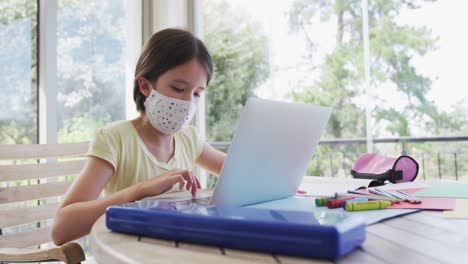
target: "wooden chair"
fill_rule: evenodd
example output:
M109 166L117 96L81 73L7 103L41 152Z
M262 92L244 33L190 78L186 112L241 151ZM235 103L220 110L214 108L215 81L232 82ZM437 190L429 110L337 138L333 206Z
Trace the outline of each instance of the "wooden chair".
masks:
M58 247L53 245L50 233L52 220L60 203L60 196L64 194L73 181L64 176L77 175L85 164L84 155L87 151L88 143L76 143L72 144L1 145L0 144L0 185L0 262L31 262L53 260L58 260L68 263L79 263L85 260L84 251L78 243L69 243ZM59 162L56 159L68 156L68 160ZM29 229L26 231L14 231L14 229ZM42 248L51 244L52 248ZM43 162L46 157L48 162ZM73 156L81 156L79 159ZM1 165L1 164L9 163L9 165ZM70 156L74 157L70 161Z

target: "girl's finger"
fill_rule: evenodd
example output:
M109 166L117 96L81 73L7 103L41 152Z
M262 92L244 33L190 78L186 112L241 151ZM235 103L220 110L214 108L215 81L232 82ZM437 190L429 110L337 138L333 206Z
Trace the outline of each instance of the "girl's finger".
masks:
M190 173L190 174L192 178L193 183L191 187L191 191L193 197L194 196L196 195L197 188L196 183L196 179L193 174L194 173Z
M198 188L201 189L201 184L198 178L196 177L195 176L195 181Z
M195 188L199 189L201 188L201 184L197 176L193 173L192 172L193 178L193 184L195 187Z
M187 181L186 189L189 190L190 190L191 187L194 183L190 173L188 170L185 170L178 174L182 175L182 176L185 180L186 181Z
M178 174L177 176L177 180L179 183L179 190L182 191L184 187L185 183L184 178L182 175Z

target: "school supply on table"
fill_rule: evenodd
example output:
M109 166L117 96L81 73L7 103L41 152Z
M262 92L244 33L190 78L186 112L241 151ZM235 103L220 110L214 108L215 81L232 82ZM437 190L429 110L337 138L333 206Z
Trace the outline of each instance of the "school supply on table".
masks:
M338 204L342 205L347 202L352 198L357 198L368 199L369 201L378 200L391 202L391 205L385 208L392 209L415 209L438 210L451 210L455 208L455 199L451 198L416 197L412 194L422 189L418 188L395 190L385 190L378 188L371 188L366 190L356 191L351 190L346 193L336 193L334 196L326 198L317 198L315 201L316 206L320 207L322 206L326 206L331 209L338 208ZM348 201L340 200L342 199L347 199Z
M393 203L386 201L373 200L375 201L362 201L352 202L346 203L345 207L346 211L360 211L371 210L384 209L388 207Z
M302 183L299 188L307 193L303 194L298 194L307 197L329 197L335 195L335 193L345 193L349 190L353 190L364 189L371 186L369 186L373 180L371 179L342 178L337 178L314 176L305 176ZM417 182L405 182L393 184L390 183L379 187L379 189L393 189L418 188L422 188L431 187L427 183L415 181Z
M329 197L327 198L316 198L315 201L316 206L320 207L321 206L326 206L326 203L330 200L334 199L334 197Z
M417 197L413 194L418 191L424 189L422 188L399 189L393 190L388 189L384 190L376 187L367 190L359 191L348 191L353 195L356 193L364 195L356 195L356 197L370 197L370 199L377 200L386 200L383 198L378 198L382 196L387 196L387 201L391 201L393 202L387 209L415 209L438 210L452 210L455 206L455 199L451 198L443 198L421 197ZM366 195L366 191L370 193Z
M292 197L253 205L247 207L256 208L262 208L274 210L300 211L309 212L313 212L316 216L325 215L330 211L337 212L341 212L353 216L358 216L364 219L365 223L369 225L388 219L395 217L412 213L419 211L421 209L397 209L387 210L389 209L381 210L355 211L347 212L343 208L329 209L325 206L326 207L317 207L314 202L315 198L311 197L296 196ZM318 217L319 221L322 221L320 217Z
M408 193L403 191L404 190L395 190L397 197L401 197L406 201L410 203L413 203L417 204L422 202L421 199L419 199L412 195ZM390 190L389 193L391 193Z
M397 202L402 201L399 199L394 197L386 196L378 194L367 194L365 193L359 194L356 192L352 193L337 193L336 196L359 198L357 197L367 198L371 200L383 200L393 202Z
M344 209L347 202L365 201L374 200L378 200L389 201L390 203L395 202L404 201L397 198L386 195L378 194L377 195L373 194L366 193L358 191L348 191L348 193L336 193L334 196L326 198L316 198L315 203L317 207L325 206L330 209L338 208L343 207Z
M303 196L318 197L328 197L332 196L336 193L344 193L351 189L355 190L361 188L367 188L372 181L373 180L365 179L343 178L337 178L314 176L305 176L302 183L299 188L307 193Z
M325 198L315 198L315 206L320 207L325 206L331 209L343 207L345 202L355 199L360 199L361 201L366 200L384 200L392 202L400 202L397 198L380 195L375 195L366 193L362 193L357 191L348 191L351 193L336 193L334 196Z
M355 199L352 197L344 197L346 198L342 198L332 199L326 202L326 205L329 209L338 208L342 207L344 202L346 202L348 200Z
M392 196L388 193L384 193L370 194L357 191L348 191L348 193L342 194L337 193L334 197L326 198L316 198L315 204L319 207L326 205L328 209L342 208L347 210L345 211L357 211L374 210L387 208L389 206L393 203L396 203L404 200L397 197Z
M418 203L412 203L404 202L392 204L388 209L404 209L402 208L410 209L414 209L437 210L451 210L455 208L455 203L456 199L452 198L446 198L424 197L417 197L422 202ZM414 188L410 189L404 189L398 190L407 193L413 196L415 192L422 190L421 188Z
M454 210L448 211L444 211L443 213L443 217L447 218L464 219L468 219L468 199L456 199L455 206Z
M296 194L306 194L307 192L308 191L302 190L297 190Z
M348 203L359 202L365 202L370 201L366 198L355 198L348 200L344 202L342 206L344 210L346 208L346 204Z
M361 245L365 239L366 226L362 218L336 211L321 212L307 211L293 211L248 207L237 207L211 206L204 204L199 204L196 200L171 202L148 199L122 205L108 207L106 214L106 224L108 228L115 231L173 240L249 250L254 250L285 255L334 259L344 255Z
M401 201L407 202L410 203L417 204L421 203L421 200L416 197L415 197L408 193L398 190L385 190L377 188L372 188L374 189L369 189L369 192L390 197L393 197Z
M353 165L351 172L354 178L367 179L373 180L370 185L370 187L383 185L387 181L393 183L408 182L413 181L417 177L419 169L419 165L412 157L405 155L400 156L396 158L385 156L375 153L367 153L360 156Z
M439 183L427 188L414 193L415 196L422 197L439 197L462 198L468 198L468 182L457 181L459 182L449 182Z

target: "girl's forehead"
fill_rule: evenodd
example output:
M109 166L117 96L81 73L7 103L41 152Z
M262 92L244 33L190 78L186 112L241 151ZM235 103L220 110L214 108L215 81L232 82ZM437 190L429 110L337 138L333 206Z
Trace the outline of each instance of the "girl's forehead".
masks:
M160 80L168 82L176 82L183 83L195 86L199 86L205 88L208 78L208 74L204 66L200 64L197 60L192 59L192 60L186 63L177 66L169 70L162 75L159 79Z

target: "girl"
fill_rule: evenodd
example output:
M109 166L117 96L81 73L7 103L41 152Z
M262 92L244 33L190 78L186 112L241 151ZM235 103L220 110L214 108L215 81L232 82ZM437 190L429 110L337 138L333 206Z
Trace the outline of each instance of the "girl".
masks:
M205 91L211 77L213 69L211 57L203 43L189 32L178 29L165 29L154 34L143 47L136 66L134 86L134 99L140 116L133 120L115 122L97 131L90 144L86 164L80 175L70 187L60 208L57 212L52 231L52 238L55 244L60 245L88 234L93 224L105 211L108 206L125 203L160 194L169 190L175 185L179 190L186 189L194 195L200 186L198 179L191 171L196 164L218 176L226 155L200 140L194 127L188 125L194 114L200 97ZM105 192L105 197L98 198L103 188Z

